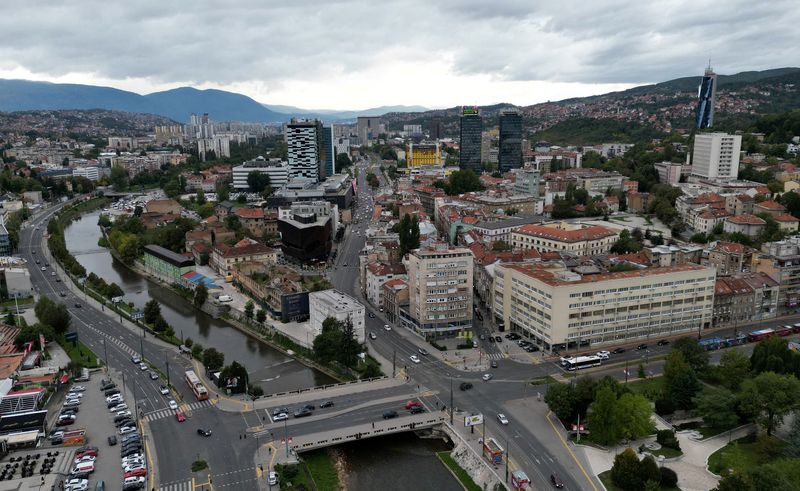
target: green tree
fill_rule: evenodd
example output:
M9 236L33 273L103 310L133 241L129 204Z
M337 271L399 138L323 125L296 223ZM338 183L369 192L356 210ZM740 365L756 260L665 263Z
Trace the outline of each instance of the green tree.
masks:
M127 189L129 180L127 171L123 168L119 166L112 166L110 173L110 182L116 191L123 191Z
M37 317L41 323L52 328L56 334L63 334L69 329L71 322L71 318L69 313L65 304L61 303L56 303L46 297L41 297L34 308Z
M399 225L399 231L400 253L401 257L413 250L419 248L420 244L420 234L418 217L415 215L406 214L401 218Z
M34 342L34 349L39 350L44 349L40 344L40 333L45 339L45 343L46 343L55 339L55 332L49 326L39 323L23 327L22 327L14 339L14 344L18 350L22 350L24 345L29 342Z
M204 283L200 282L195 288L193 298L193 302L195 307L199 308L203 306L207 300L208 296L208 289Z
M731 349L723 352L717 370L719 375L719 379L724 386L733 391L737 391L744 380L749 376L750 370L750 360L740 349Z
M506 242L502 240L497 240L492 243L492 250L494 251L501 252L510 251L512 250L512 246Z
M191 348L193 348L192 347L194 343L193 339L190 337L186 337L183 343L186 347Z
M703 420L706 425L715 428L732 428L738 423L739 417L736 412L737 402L736 396L728 390L724 389L713 390L708 388L695 398L695 411Z
M792 425L787 437L786 446L784 447L784 451L787 456L793 458L800 458L800 411L795 411Z
M695 373L691 366L685 360L682 351L673 349L667 357L664 368L664 388L666 396L672 399L677 407L683 409L691 409L693 402L692 400L699 389L699 383Z
M201 206L207 203L207 202L204 191L202 189L198 189L196 193L196 203Z
M656 429L651 421L652 411L650 403L644 396L630 393L625 393L618 399L616 414L616 419L619 425L619 429L624 437L630 439L638 438L653 433Z
M143 311L144 313L144 320L146 324L153 324L156 322L157 318L161 316L161 311L159 302L155 299L151 299L146 303Z
M661 473L658 465L652 455L646 455L640 463L640 472L643 480L646 484L652 482L658 485L661 481ZM659 485L655 489L659 490L660 486Z
M469 170L459 170L450 174L449 179L444 188L445 192L449 195L457 195L469 192L483 190L484 188L478 176L473 171L468 169Z
M205 349L202 356L202 361L207 370L212 371L218 370L224 366L224 354L213 347L208 347L210 348Z
M747 478L740 472L729 473L724 475L717 486L713 491L756 491L752 486Z
M597 393L594 401L591 406L588 416L588 423L591 430L591 439L596 442L603 445L612 445L618 442L621 436L620 429L617 423L617 396L611 388L607 387L602 387Z
M109 227L113 224L112 223L108 215L104 214L101 214L98 219L98 226L102 227L104 228Z
M264 323L267 317L266 313L263 309L259 309L256 314L256 320L260 323Z
M192 357L200 359L204 351L204 349L202 345L198 343L194 343L192 347L191 346Z
M610 251L616 254L623 254L640 251L643 247L643 243L634 239L629 231L626 229L621 231L619 237L612 247Z
M252 300L248 300L244 308L244 313L248 320L252 318L254 313L254 304Z
M791 352L788 348L788 342L785 338L774 336L759 342L754 349L750 359L752 370L755 375L763 372L788 373L792 372L796 362L794 361L799 355Z
M562 421L569 422L577 412L575 410L577 402L577 398L573 387L569 384L556 383L550 385L544 399L550 410Z
M740 404L745 413L755 417L756 421L767 431L767 435L771 436L776 427L782 423L784 416L793 410L800 401L800 382L792 375L785 375L772 372L764 372L753 378L746 380L742 385L742 390L740 396Z
M678 339L673 343L672 350L677 350L681 352L685 361L694 369L696 373L701 373L708 366L709 354L702 346L700 346L696 338L692 337L683 337Z
M352 161L347 153L340 153L336 155L335 162L335 167L337 172L341 173L342 170L352 165Z
M640 490L644 485L641 474L641 464L635 452L630 448L626 448L624 451L616 455L611 471L611 481L618 487L626 491Z
M103 293L107 298L111 299L124 296L124 293L120 286L115 283L112 283L108 285Z
M254 170L248 173L247 178L247 183L249 187L250 191L260 193L266 190L271 184L270 178L268 174L259 172Z

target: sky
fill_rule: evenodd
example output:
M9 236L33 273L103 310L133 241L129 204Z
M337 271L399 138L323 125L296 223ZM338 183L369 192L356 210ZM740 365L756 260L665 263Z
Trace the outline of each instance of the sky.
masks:
M700 75L710 59L716 73L730 74L745 71L799 65L800 13L795 0L772 0L766 3L749 0L638 1L598 0L304 0L238 0L234 2L141 0L130 1L86 0L3 0L0 21L0 77L109 86L144 94L181 86L222 89L242 93L264 103L296 106L311 109L360 109L385 105L420 105L431 108L506 102L522 105L604 93L685 76Z

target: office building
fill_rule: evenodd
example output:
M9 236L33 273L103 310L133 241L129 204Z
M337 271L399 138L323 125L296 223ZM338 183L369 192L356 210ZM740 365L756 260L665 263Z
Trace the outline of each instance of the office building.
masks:
M513 331L521 334L532 341L544 351L561 351L575 347L650 340L681 333L699 333L711 325L715 283L715 269L694 264L642 269L631 271L583 275L569 270L559 264L499 264L495 266L493 309L495 317Z
M309 303L310 326L316 335L322 334L322 326L326 319L331 318L341 322L352 322L355 336L359 343L365 342L365 306L352 297L335 289L319 291L308 293Z
M408 272L409 296L409 306L400 308L400 320L402 326L427 339L455 336L472 328L473 256L470 250L463 248L448 248L447 244L438 244L433 247L415 250L406 256L404 263Z
M0 215L0 257L12 256L12 245L9 232L5 224L5 219L6 213Z
M608 253L618 237L618 232L609 228L598 226L590 226L565 222L542 225L536 224L523 225L511 233L511 243L514 249L535 249L540 252L565 252L576 255L587 255L594 256Z
M433 140L438 140L444 138L444 126L441 118L437 117L433 117L429 122L428 133L429 138Z
M245 162L241 165L232 168L232 181L234 189L240 191L249 190L247 179L250 173L255 172L269 176L270 180L270 186L274 189L284 185L288 182L289 176L289 163L275 159L266 160L262 155L255 159Z
M338 219L337 211L333 210L327 202L316 203L310 202L293 205L289 210L279 209L278 228L281 238L281 246L284 255L302 261L326 260L331 250L333 237ZM317 213L323 206L327 206L328 214Z
M154 245L144 245L144 262L145 270L149 273L156 276L163 281L170 283L179 283L183 274L195 271L195 262L187 257L160 246Z
M335 174L336 173L335 164L335 160L336 152L334 142L334 132L333 125L329 124L321 126L321 152L320 159L325 172L320 174L319 179L322 180Z
M363 116L357 118L356 130L360 145L370 145L373 141L377 139L380 133L380 122L381 118L378 116Z
M663 184L676 185L680 182L680 180L683 164L665 161L663 162L655 163L654 166L658 173L659 178L659 182Z
M411 168L423 166L435 166L442 165L440 150L438 142L425 142L417 144L410 143L408 147L407 160L407 164L408 168Z
M523 163L522 150L522 116L516 111L505 111L500 115L499 142L499 152L498 159L500 172L506 172L512 169L521 167Z
M471 170L480 176L482 170L482 120L478 107L463 107L460 119L460 160L459 165L462 170Z
M88 166L84 167L77 167L73 169L73 177L83 177L88 179L92 181L99 181L100 177L104 174L97 166Z
M698 93L698 102L696 118L696 128L701 129L709 128L713 127L716 86L717 82L716 75L709 66L705 71L704 75L701 80Z
M289 178L317 182L323 177L325 172L323 164L325 156L325 149L323 145L322 125L317 121L293 119L286 127L286 137L288 152Z
M516 179L514 185L514 194L521 194L529 195L538 198L539 194L540 180L540 175L539 171L532 168L521 168L516 170Z
M692 176L705 179L720 179L735 180L738 176L739 163L742 139L741 135L732 135L719 132L712 133L696 134L695 139L692 160Z

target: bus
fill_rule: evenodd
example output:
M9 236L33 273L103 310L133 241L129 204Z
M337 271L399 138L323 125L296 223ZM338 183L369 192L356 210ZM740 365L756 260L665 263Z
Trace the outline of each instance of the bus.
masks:
M185 372L185 378L190 388L198 400L202 401L208 399L208 392L206 388L197 376L193 370L189 370Z
M601 365L602 359L598 356L593 355L589 356L580 356L573 358L567 359L564 364L566 370L571 371L578 369L588 368Z
M774 329L769 328L763 329L751 332L748 335L748 340L751 342L757 342L766 339L775 335Z

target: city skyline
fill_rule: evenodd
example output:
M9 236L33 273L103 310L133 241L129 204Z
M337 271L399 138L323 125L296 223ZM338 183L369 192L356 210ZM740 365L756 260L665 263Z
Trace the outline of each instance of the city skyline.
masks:
M223 10L208 5L166 12L145 2L116 7L113 16L93 1L83 1L66 8L13 2L9 7L15 14L0 20L7 41L0 49L0 77L109 86L145 94L184 85L241 92L262 103L341 110L400 104L437 108L471 104L484 105L505 102L521 105L604 93L698 73L710 56L718 74L790 65L796 40L791 27L799 21L796 9L772 5L768 11L747 1L723 5L658 2L646 5L617 5L608 1L588 6L573 2L533 5L508 1L489 6L469 3L442 5L386 3L371 5L347 2L334 5L293 5L240 2ZM414 11L414 36L399 35L398 23ZM770 36L762 36L761 24L774 27Z

